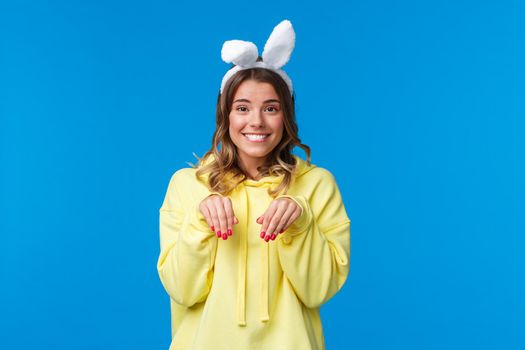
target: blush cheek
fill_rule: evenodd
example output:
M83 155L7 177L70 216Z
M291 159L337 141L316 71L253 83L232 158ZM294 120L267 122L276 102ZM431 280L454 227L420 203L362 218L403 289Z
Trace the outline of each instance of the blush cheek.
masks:
M230 137L238 143L244 141L245 141L245 137L241 133L241 131L244 127L244 123L240 120L237 118L230 118L230 124L229 129Z

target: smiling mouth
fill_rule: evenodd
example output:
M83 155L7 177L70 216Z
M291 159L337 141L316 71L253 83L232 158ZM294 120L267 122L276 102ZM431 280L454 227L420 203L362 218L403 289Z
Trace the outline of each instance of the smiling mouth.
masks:
M270 134L257 134L243 133L242 135L248 140L252 142L263 142L268 138Z

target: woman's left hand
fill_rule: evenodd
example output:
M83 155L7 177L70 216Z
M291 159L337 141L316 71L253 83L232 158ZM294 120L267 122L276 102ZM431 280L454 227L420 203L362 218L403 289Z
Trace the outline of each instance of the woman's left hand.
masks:
M262 227L260 237L267 242L270 240L275 240L277 234L284 232L301 214L301 207L296 202L289 198L283 197L272 201L270 205L264 214L255 221L263 226Z

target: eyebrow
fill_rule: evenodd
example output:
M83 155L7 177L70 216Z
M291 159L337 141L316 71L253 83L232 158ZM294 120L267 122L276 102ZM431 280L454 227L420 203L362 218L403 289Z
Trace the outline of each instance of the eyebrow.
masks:
M251 103L251 101L247 99L238 99L233 102L233 103L238 102L244 102ZM265 101L262 103L266 103L275 102L280 103L280 101L276 99L269 99Z

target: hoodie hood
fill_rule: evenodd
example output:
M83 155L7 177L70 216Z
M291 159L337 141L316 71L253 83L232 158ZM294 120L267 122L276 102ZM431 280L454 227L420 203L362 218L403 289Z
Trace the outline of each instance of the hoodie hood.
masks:
M247 264L248 242L246 234L248 230L248 224L247 219L249 208L249 200L246 188L247 186L260 187L269 187L276 188L284 178L284 174L279 176L266 176L258 180L255 180L247 178L241 182L231 194L232 201L236 201L239 205L236 210L236 216L240 222L236 226L243 228L244 233L239 236L239 247L238 251L239 255L237 292L236 311L238 326L246 326L246 284ZM269 321L269 310L268 312L269 298L269 243L265 242L265 246L263 250L261 265L262 263L261 286L262 296L260 300L260 306L259 310L261 323ZM296 162L290 188L294 185L296 179L313 169L317 166L313 164L308 165L306 161L298 156L292 155ZM213 153L199 161L198 168L211 163L214 159ZM207 184L209 173L201 175L201 180Z
M247 178L243 181L244 185L249 186L253 186L257 187L270 185L274 184L278 184L283 180L284 174L279 176L265 176L259 180L255 180ZM308 165L306 161L300 157L295 155L291 155L296 161L296 165L294 171L294 180L298 177L300 177L317 166L313 164ZM211 163L215 158L213 152L207 156L201 159L198 163L198 168L200 168ZM201 175L201 181L205 180L206 185L209 176L209 172L205 174ZM228 180L234 181L233 179L229 178Z

